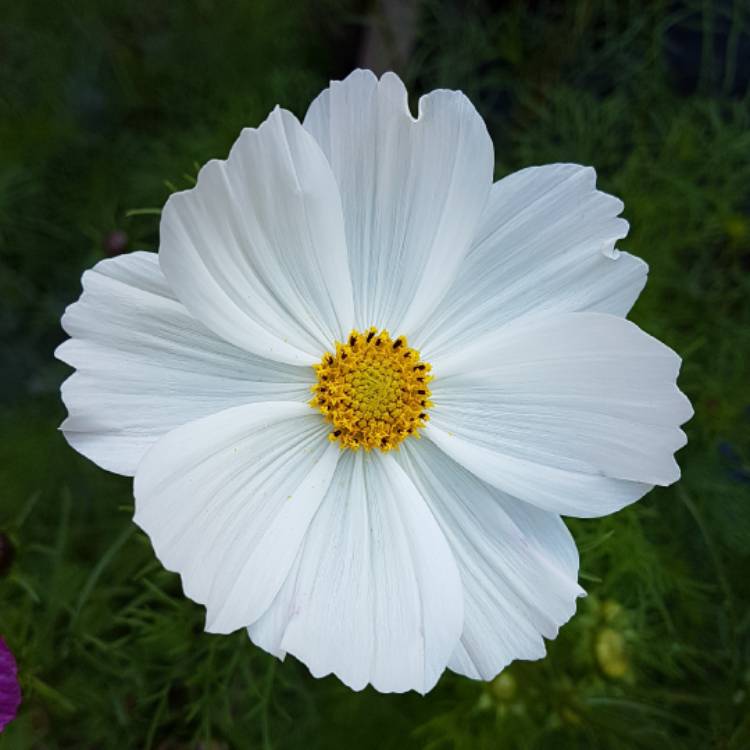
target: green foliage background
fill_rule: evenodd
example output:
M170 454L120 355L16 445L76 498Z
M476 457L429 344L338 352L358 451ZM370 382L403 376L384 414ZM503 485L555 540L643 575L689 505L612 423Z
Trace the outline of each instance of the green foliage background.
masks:
M623 198L632 231L620 246L648 260L651 278L631 317L685 357L681 384L696 406L687 446L679 455L684 479L612 517L570 524L582 551L582 582L590 594L541 662L514 664L489 686L447 674L428 697L353 693L332 678L317 681L291 657L282 664L252 646L243 634L224 637L203 634L203 609L182 597L177 577L161 569L144 535L133 526L130 482L100 470L69 449L56 429L64 414L57 391L68 370L53 359L62 308L78 296L80 273L103 256L114 229L128 233L128 249L157 247L158 209L172 190L190 184L198 163L225 154L242 126L258 124L277 102L300 114L326 82L355 68L368 4L352 1L280 2L39 0L0 7L0 335L2 339L0 430L0 528L16 547L15 559L0 580L0 631L18 656L25 699L19 718L0 736L0 748L156 748L160 750L248 748L726 748L750 748L750 368L750 102L748 95L750 8L747 2L506 2L491 10L490 3L426 0L418 8L415 50L400 71L416 94L438 86L462 88L486 118L496 145L497 176L530 164L572 160L597 167L600 187Z

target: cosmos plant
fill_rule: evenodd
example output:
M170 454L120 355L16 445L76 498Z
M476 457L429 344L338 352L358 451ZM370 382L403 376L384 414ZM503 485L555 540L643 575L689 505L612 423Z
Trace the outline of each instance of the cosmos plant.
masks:
M482 119L461 92L437 90L421 98L416 119L409 111L406 89L396 76L357 71L319 94L302 122L278 107L259 128L243 130L226 160L206 163L193 189L172 195L162 212L159 253L138 252L103 261L83 275L83 293L62 318L69 336L56 354L75 369L61 390L69 415L61 427L71 446L107 470L134 477L135 522L147 533L163 566L180 574L185 594L206 607L208 632L229 633L244 627L255 644L280 658L293 653L317 676L333 673L355 690L370 684L380 691L430 690L446 668L475 679L492 679L513 659L538 659L575 610L579 587L577 547L560 516L594 517L612 513L680 477L673 453L686 442L680 427L693 411L676 384L680 358L625 318L646 282L647 264L614 248L628 230L620 201L595 189L595 170L570 163L528 168L493 183L494 149Z
M0 639L0 733L15 717L21 702L21 692L18 680L17 665L14 656L1 636Z

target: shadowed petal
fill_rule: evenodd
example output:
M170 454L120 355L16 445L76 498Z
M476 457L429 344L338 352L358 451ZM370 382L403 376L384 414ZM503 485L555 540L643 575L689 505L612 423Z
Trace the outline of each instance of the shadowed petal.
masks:
M161 219L159 261L174 292L193 315L222 338L258 355L290 364L312 365L333 341L347 334L353 323L353 307L340 195L333 174L317 143L290 113L276 108L258 129L244 129L225 161L214 160L203 166L194 189L172 195L164 208Z
M139 465L134 485L136 511L134 520L149 536L159 559L167 569L180 573L186 595L207 607L207 631L225 634L254 622L266 611L293 564L308 527L329 487L340 449L325 438L329 427L307 405L289 402L272 402L236 407L177 428L158 441Z
M381 692L429 691L445 668L459 638L463 620L463 599L457 566L445 538L420 493L391 455L348 451L342 455L331 486L310 529L295 566L268 612L248 629L253 642L280 656L289 651L304 662L316 678L333 672L347 685L358 690L370 684Z
M610 513L638 499L655 484L668 485L679 479L679 469L672 454L686 443L679 426L692 416L691 405L675 384L681 360L673 351L623 318L597 313L571 313L506 326L433 363L436 378L431 385L435 404L425 433L449 455L498 489L551 511L574 516L596 516Z
M625 316L645 284L648 267L641 259L615 250L615 243L628 233L628 223L618 216L623 209L621 200L596 190L596 174L594 169L573 164L553 164L524 169L496 182L493 186L469 254L452 286L436 312L412 338L427 358L442 356L458 342L481 335L522 316L534 316L590 310Z
M314 135L331 164L341 193L354 294L357 323L361 329L374 325L409 335L437 305L467 253L490 189L494 160L492 144L483 121L469 100L459 91L436 90L420 99L417 119L410 114L405 86L397 76L388 72L379 80L369 71L357 70L342 81L335 81L311 104L304 121L305 128Z
M452 460L429 440L405 442L398 458L425 499L447 539L457 561L463 586L465 614L462 636L449 665L451 669L476 679L491 679L514 659L540 659L546 653L542 638L555 639L559 628L575 612L575 600L585 592L577 585L578 555L573 539L559 516L537 508L498 491Z
M169 288L154 253L138 252L102 261L83 275L83 295L67 309L61 323L71 338L59 346L55 356L78 370L62 385L62 396L70 416L60 426L67 440L74 448L107 470L132 476L143 454L160 437L179 425L235 405L267 400L307 400L314 377L310 369L283 364L255 356L219 338L191 316Z

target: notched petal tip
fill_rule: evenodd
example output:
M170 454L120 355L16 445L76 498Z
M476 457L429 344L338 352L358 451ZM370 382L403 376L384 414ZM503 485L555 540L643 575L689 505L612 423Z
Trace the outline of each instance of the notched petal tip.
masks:
M59 361L67 365L70 365L70 362L68 361L66 352L70 347L70 341L73 340L69 338L57 345L53 351L53 357Z
M342 79L331 79L328 84L333 85L348 84L358 83L377 84L379 79L373 71L367 68L356 68Z
M389 99L399 106L412 122L416 122L420 117L415 118L411 111L408 98L408 92L403 82L398 75L392 72L387 72L382 75L378 83L378 87L385 97Z

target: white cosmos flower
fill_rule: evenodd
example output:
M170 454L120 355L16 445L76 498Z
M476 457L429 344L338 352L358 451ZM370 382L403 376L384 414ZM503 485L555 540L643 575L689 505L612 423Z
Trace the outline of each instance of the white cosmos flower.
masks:
M464 94L439 89L420 99L417 119L410 114L405 87L395 75L357 71L319 94L302 122L277 108L258 129L244 129L225 161L212 160L201 170L196 188L172 195L163 210L159 254L139 252L100 262L83 276L83 295L64 314L63 325L70 336L56 354L77 370L61 388L69 416L61 427L71 446L107 470L135 477L135 521L147 532L163 565L180 574L186 595L207 607L207 631L225 634L244 627L255 644L280 657L292 652L317 676L333 673L355 690L370 684L382 691L430 690L446 667L473 678L490 679L514 659L537 659L576 609L578 553L561 516L594 517L614 512L680 475L672 454L686 442L680 426L693 412L675 383L681 359L624 317L646 282L647 264L613 247L628 231L620 200L595 190L595 170L565 163L528 168L492 184L493 148L484 123Z

